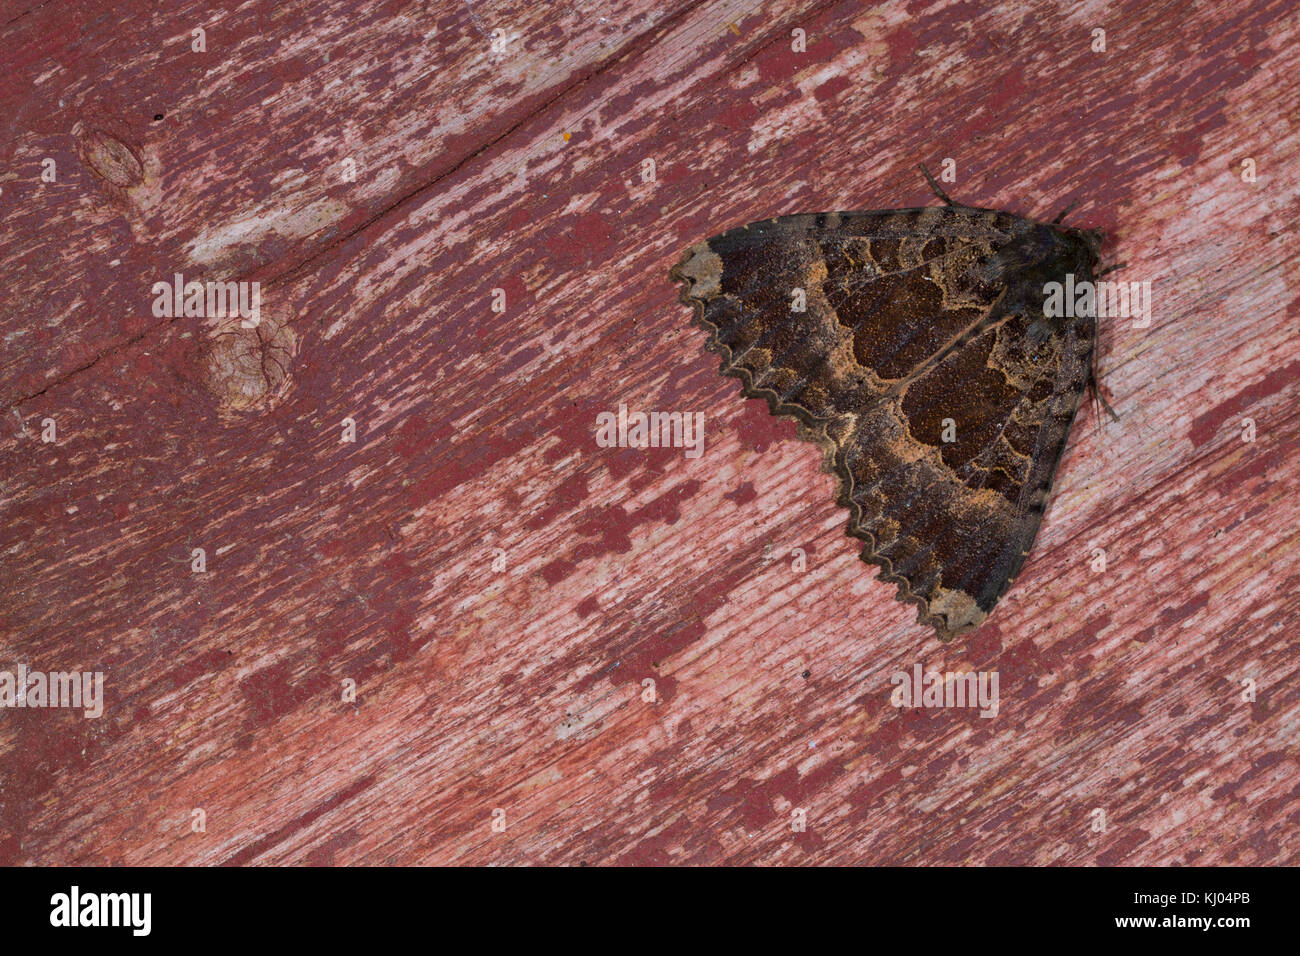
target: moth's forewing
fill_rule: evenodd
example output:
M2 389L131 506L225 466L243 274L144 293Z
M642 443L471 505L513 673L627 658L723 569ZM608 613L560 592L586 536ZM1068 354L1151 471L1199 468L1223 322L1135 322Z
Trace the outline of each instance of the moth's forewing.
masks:
M1033 543L1075 411L1087 385L1095 332L1092 318L1056 322L1044 336L1042 282L1081 269L1091 281L1091 263L1068 243L1055 248L1064 231L1004 212L952 206L901 210L785 216L732 230L691 247L672 271L721 360L721 372L741 379L745 396L766 398L772 412L797 418L801 436L818 444L839 484L838 502L851 511L847 532L867 543L862 553L945 640L979 625L1008 588Z

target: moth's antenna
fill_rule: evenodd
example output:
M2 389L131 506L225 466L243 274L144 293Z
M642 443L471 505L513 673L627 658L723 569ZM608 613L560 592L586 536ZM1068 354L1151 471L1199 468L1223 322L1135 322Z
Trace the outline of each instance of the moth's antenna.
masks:
M941 199L944 203L950 206L957 205L939 186L923 163L919 167L930 187L937 197Z
M1052 224L1055 225L1060 224L1067 214L1079 206L1081 201L1076 199L1070 203L1052 220Z
M1105 275L1126 267L1128 263L1119 263L1107 267L1098 272L1096 278L1100 278Z

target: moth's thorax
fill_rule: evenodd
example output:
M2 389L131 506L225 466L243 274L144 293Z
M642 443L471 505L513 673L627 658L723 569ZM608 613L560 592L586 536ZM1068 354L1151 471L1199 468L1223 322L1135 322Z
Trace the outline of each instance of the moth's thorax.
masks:
M1076 283L1093 282L1102 233L1092 230L1079 230L1023 219L1018 221L1009 241L999 248L989 264L1006 283L1004 295L995 315L1021 314L1030 320L1028 333L1031 340L1039 342L1065 331L1077 322L1077 318L1049 308L1049 289L1070 275Z
M1077 276L1091 275L1098 261L1102 235L1101 231L1067 228L1024 219L1024 227L1014 235L1008 250L1022 268L1040 272L1074 272Z

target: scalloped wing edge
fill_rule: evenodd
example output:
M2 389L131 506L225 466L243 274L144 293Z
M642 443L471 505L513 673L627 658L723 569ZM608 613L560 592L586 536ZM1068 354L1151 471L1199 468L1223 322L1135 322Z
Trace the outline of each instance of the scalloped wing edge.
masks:
M878 542L872 532L863 526L861 507L852 500L853 478L841 457L839 447L826 433L827 420L814 417L806 408L795 403L784 402L774 390L755 386L748 370L732 363L732 349L720 340L720 328L706 318L706 305L720 294L720 259L705 240L689 247L669 273L672 281L682 283L678 298L681 303L693 309L695 322L710 334L704 349L720 357L720 374L740 380L744 398L764 398L772 415L792 418L798 423L797 434L800 439L817 445L823 454L822 470L836 478L836 504L850 512L845 534L865 543L859 559L878 568L878 579L897 586L897 598L918 608L917 623L935 628L941 642L945 643L980 626L987 618L986 612L979 620L952 628L943 613L931 610L929 599L912 591L910 581L904 576L895 572L889 558L877 552ZM696 275L686 271L697 256L717 258L719 268ZM707 295L708 282L716 283L717 291ZM1002 591L1010 588L1010 578Z

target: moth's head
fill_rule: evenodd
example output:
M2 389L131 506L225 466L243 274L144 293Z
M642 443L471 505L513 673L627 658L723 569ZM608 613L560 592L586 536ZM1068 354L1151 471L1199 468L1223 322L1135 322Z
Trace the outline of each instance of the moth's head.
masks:
M1031 317L1030 338L1035 343L1043 341L1062 330L1074 313L1057 307L1057 298L1063 294L1062 286L1072 274L1075 282L1091 281L1096 272L1104 235L1100 230L1072 228L1053 224L1025 221L1018 235L988 264L997 269L1007 288L999 309L1007 314L1016 312Z
M1095 267L1100 258L1101 247L1105 237L1103 231L1096 229L1079 229L1067 227L1058 227L1057 231L1063 236L1065 244L1073 249L1078 262L1087 264L1090 268Z
M1026 278L1072 272L1080 278L1093 274L1098 263L1104 235L1100 230L1068 227L1055 224L1021 220L1021 227L1013 233L1012 239L988 263L989 278L1005 270Z

